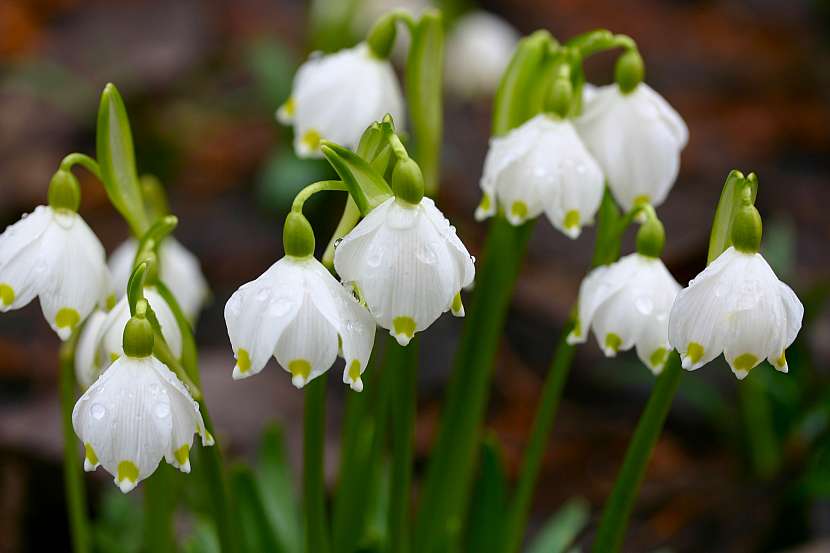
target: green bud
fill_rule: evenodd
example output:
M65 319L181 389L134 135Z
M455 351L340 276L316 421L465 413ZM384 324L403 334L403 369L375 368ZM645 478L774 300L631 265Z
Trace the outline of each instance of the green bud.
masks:
M397 14L393 13L388 13L377 20L367 36L366 41L373 55L379 58L384 59L388 58L394 45L396 36L396 30Z
M573 86L569 78L558 77L554 80L549 89L546 101L546 111L553 113L564 119L570 112L573 95Z
M631 49L622 54L617 60L615 68L615 79L619 87L623 94L627 94L631 92L643 81L645 69L643 59L637 50Z
M151 323L142 315L135 315L127 323L124 329L123 338L123 346L124 352L128 357L141 358L147 357L152 354L154 343L154 335Z
M310 224L303 214L292 211L286 218L283 231L283 242L286 255L299 258L305 258L313 255L315 247L315 239L313 230Z
M50 182L48 193L48 202L51 207L55 209L66 209L77 212L80 202L80 189L79 184L75 176L68 170L59 169L53 176Z
M746 203L737 212L733 220L731 231L731 237L732 243L736 250L746 253L757 253L760 249L762 234L762 221L758 210L750 203Z
M393 191L397 199L401 200L414 205L419 204L424 195L424 182L420 167L413 159L408 157L398 159L393 171L391 185Z
M636 236L636 249L639 254L650 257L659 258L663 251L665 240L665 233L663 225L656 215L652 215L647 218L646 222L641 225Z

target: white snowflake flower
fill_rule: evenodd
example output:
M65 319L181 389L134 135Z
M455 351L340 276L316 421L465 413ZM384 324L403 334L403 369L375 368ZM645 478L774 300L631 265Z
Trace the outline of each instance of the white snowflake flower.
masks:
M742 379L765 358L778 370L784 372L788 370L785 351L795 339L801 327L803 312L803 306L791 288L779 280L765 259L758 253L745 253L731 246L716 259L681 291L671 311L669 327L669 342L681 353L683 369L695 370L723 353L737 379Z
M394 336L401 345L406 345L416 333L431 325L444 311L451 310L456 316L463 316L460 290L472 284L475 271L473 260L449 222L429 198L424 198L416 205L390 198L370 212L337 246L334 259L335 269L344 282L355 287L377 322Z
M381 120L386 114L391 114L399 129L404 123L404 103L399 84L390 62L373 55L365 42L354 47L327 55L315 54L299 68L294 81L291 96L278 110L277 117L284 124L293 124L295 133L294 148L299 157L322 157L320 142L325 139L352 149L356 147L365 129L375 121Z
M45 319L62 340L68 339L76 326L88 316L109 286L109 275L105 261L105 252L97 237L77 213L68 209L57 209L47 206L38 206L34 211L6 229L0 236L0 311L22 308L38 295Z
M596 268L584 279L580 287L578 306L578 319L574 329L568 337L568 344L585 343L589 330L593 330L599 346L608 357L614 357L618 351L624 351L636 346L637 355L644 364L657 375L662 371L670 351L668 336L668 322L669 312L680 287L659 258L633 253L612 264Z
M552 224L571 238L579 237L583 225L592 221L602 199L604 180L600 167L587 150L569 121L557 120L542 113L502 137L493 138L485 161L483 175L480 184L484 194L482 201L475 214L478 221L495 214L498 206L502 207L511 224L518 225L545 212Z
M364 387L361 376L367 365L374 344L375 324L366 309L313 257L301 258L286 256L278 261L257 279L242 286L231 296L225 307L225 318L236 361L233 371L233 379L245 378L261 371L272 354L281 366L292 375L292 383L298 388L327 371L336 359L339 347L346 364L342 380L358 392Z

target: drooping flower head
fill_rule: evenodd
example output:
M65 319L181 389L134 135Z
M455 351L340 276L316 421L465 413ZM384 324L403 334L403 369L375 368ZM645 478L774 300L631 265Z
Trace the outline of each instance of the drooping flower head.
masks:
M260 372L272 354L281 366L292 375L292 383L298 388L327 371L337 358L339 348L346 362L343 381L357 391L363 390L361 376L367 365L373 346L375 330L374 322L364 307L312 256L295 257L289 254L272 265L263 275L239 288L231 297L225 307L225 318L236 361L232 374L235 379L244 378Z
M356 147L362 134L368 125L389 113L400 123L404 120L404 104L397 78L389 61L376 55L367 43L362 43L354 47L327 55L315 54L299 68L294 81L291 96L279 109L277 115L281 123L293 125L295 134L294 147L298 157L322 157L319 147L323 138L352 149Z
M481 185L484 195L475 215L478 220L494 215L500 205L511 224L518 225L545 212L552 224L571 238L576 238L584 225L592 221L601 201L603 190L603 176L599 166L587 150L570 122L541 113L504 136L492 138L485 162Z
M109 276L101 243L77 212L79 198L75 178L66 171L58 171L50 184L50 206L37 206L34 211L6 229L0 236L0 312L24 307L37 296L46 320L62 340L68 339L73 329L86 318L98 303L103 303L109 287Z
M162 458L183 472L190 472L189 454L195 432L201 435L203 445L213 445L213 439L205 428L198 404L175 374L152 355L153 333L148 320L134 316L124 329L124 355L118 358L101 377L96 380L77 402L72 413L73 428L85 447L84 469L91 472L101 465L114 476L115 484L125 493L131 491L139 482L152 474Z

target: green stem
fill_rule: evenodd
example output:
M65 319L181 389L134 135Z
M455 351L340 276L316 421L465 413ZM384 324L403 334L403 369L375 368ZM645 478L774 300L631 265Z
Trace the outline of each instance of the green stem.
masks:
M568 344L566 340L574 325L574 319L572 315L561 334L557 348L545 381L531 432L531 437L526 449L518 483L509 508L504 535L505 544L503 551L507 553L518 551L523 540L526 523L542 460L551 431L563 388L568 376L575 350L574 346Z
M303 492L305 515L305 537L306 553L327 553L329 549L328 528L326 520L324 458L326 420L325 415L326 389L327 373L311 381L306 387L304 422Z
M144 529L143 536L145 541L144 550L156 553L172 553L175 549L175 544L173 528L173 516L176 505L173 480L175 476L173 467L165 463L161 463L152 476L143 483L144 503Z
M497 216L491 223L475 290L456 356L452 376L443 410L438 440L428 467L426 484L416 524L415 543L417 553L431 553L435 551L446 551L449 544L459 539L473 475L475 471L471 470L479 443L479 430L484 413L495 356L513 289L533 226L533 222L517 227L511 226L503 216Z
M763 375L754 370L738 387L739 401L743 413L752 464L756 474L763 479L770 479L775 473L779 465L779 460L777 440L773 428L773 423L770 405L763 383L760 379Z
M87 169L91 173L101 182L103 182L99 164L94 159L87 155L80 153L73 153L64 157L60 164L61 169L69 171L75 164L80 165Z
M59 360L59 373L61 412L64 443L64 481L68 514L74 553L87 553L91 551L91 541L87 507L86 492L77 444L72 421L72 413L75 402L75 380L74 361L78 332L74 332L72 337L61 346Z
M344 211L338 224L330 240L322 257L322 264L331 271L333 270L335 249L338 242L355 227L360 217L360 211L351 195L349 194Z
M292 211L296 213L302 213L304 203L314 194L323 191L343 191L348 192L348 189L342 181L336 180L327 180L325 181L319 181L308 185L298 192L293 201L292 206Z
M622 544L629 517L645 474L649 459L661 432L682 375L680 358L676 351L671 353L663 371L657 380L628 448L619 474L611 494L606 503L593 547L593 553L613 553L619 551Z
M412 476L413 450L413 442L416 406L418 354L417 340L413 340L407 347L401 347L395 340L390 338L387 357L388 369L395 371L388 376L393 380L391 420L392 459L391 476L391 494L388 514L389 538L389 551L397 553L407 553L410 549L409 525L410 491Z
M239 550L237 546L238 538L230 509L230 497L221 450L218 441L213 446L201 448L199 457L203 471L203 487L207 490L211 500L210 511L219 536L222 553L233 553ZM200 399L199 403L200 409L207 431L215 437L214 427L204 399Z

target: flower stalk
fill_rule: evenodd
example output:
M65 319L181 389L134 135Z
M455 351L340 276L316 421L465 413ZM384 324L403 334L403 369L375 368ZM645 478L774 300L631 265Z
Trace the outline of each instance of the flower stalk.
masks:
M303 478L303 490L305 521L305 552L327 553L329 549L329 534L325 502L325 484L324 461L326 420L325 419L327 374L323 374L309 383L306 387L305 400L303 456L304 463Z

